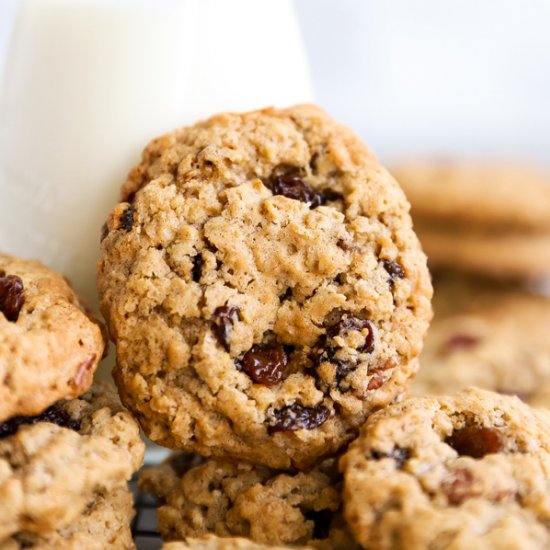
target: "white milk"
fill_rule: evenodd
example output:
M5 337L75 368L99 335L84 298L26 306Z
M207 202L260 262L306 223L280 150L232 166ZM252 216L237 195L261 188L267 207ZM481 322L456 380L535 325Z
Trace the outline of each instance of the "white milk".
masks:
M280 0L23 0L11 47L0 102L0 250L24 257L35 257L66 274L81 293L95 306L95 264L98 258L100 229L129 169L138 161L142 148L154 136L222 110L246 110L273 104L281 106L312 100L308 71L297 23L289 1Z

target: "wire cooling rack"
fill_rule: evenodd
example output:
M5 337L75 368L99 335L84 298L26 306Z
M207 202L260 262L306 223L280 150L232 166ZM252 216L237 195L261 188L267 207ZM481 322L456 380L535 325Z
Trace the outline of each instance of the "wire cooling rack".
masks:
M138 550L157 550L161 548L162 542L157 529L156 509L157 505L154 497L139 490L137 486L137 475L130 481L130 486L134 495L134 503L136 511L135 517L132 523L132 533Z
M156 510L157 506L156 499L151 495L140 491L136 484L139 473L134 476L130 482L130 487L134 496L134 502L136 513L135 517L132 523L132 533L138 550L158 550L162 547L162 542L157 529L157 525ZM168 453L166 450L151 446L147 449L144 468L161 462Z

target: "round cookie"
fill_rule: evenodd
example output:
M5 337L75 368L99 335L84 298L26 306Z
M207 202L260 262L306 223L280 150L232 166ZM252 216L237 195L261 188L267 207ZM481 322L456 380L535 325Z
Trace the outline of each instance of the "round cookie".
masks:
M162 550L285 550L291 547L266 545L253 542L247 539L241 538L222 538L211 535L197 538L189 538L184 541L178 541L166 543L162 546ZM314 547L292 546L293 550L314 550Z
M165 446L223 458L231 457L279 468L308 467L351 440L368 414L400 397L415 369L430 316L431 286L423 253L412 230L407 201L397 184L358 137L313 106L299 106L284 110L269 109L245 114L222 114L154 140L145 151L142 162L131 174L122 191L122 202L113 209L104 230L98 280L102 309L117 347L117 365L114 375L124 402L133 410L150 438Z
M98 323L89 316L64 277L48 269L38 262L0 254L0 422L16 415L37 415L57 400L75 397L85 392L91 385L94 372L103 354L105 343Z
M130 525L134 515L133 498L131 493L127 486L122 486L106 494L98 493L85 509L81 515L68 525L56 531L40 534L25 532L18 533L10 538L0 542L0 550L97 550L135 550Z
M503 228L507 229L542 230L550 231L550 174L527 167L502 164L473 164L446 161L424 160L394 166L391 171L403 188L412 205L413 216L419 218Z
M434 269L442 268L461 271L501 279L544 279L550 275L550 232L528 233L496 231L481 232L471 227L441 226L420 222L415 223L415 229L429 260L430 267Z
M23 531L42 534L63 528L75 520L98 493L108 491L121 485L140 467L143 457L144 445L140 438L138 425L127 411L123 409L113 389L104 385L96 385L80 398L56 403L38 417L15 417L0 426L0 541L15 533Z
M480 277L455 271L443 270L433 273L434 296L432 302L434 314L430 328L436 319L450 316L459 313L477 313L494 308L502 300L506 300L511 297L528 295L527 287L522 282L507 280L499 281L489 278ZM541 295L534 291L534 295Z
M421 367L410 391L416 395L443 394L452 393L470 385L503 393L514 394L532 405L550 407L550 299L518 291L470 287L469 283L464 283L465 289L461 291L456 285L439 282L436 277L434 306L435 318L431 325L421 357Z
M327 459L309 472L285 473L245 463L235 463L211 459L205 460L193 455L180 453L173 455L161 465L145 470L138 481L141 488L156 495L159 501L158 517L159 529L165 540L175 540L212 534L222 537L245 537L262 544L275 545L310 545L325 549L352 549L356 546L341 516L340 479L334 459Z
M547 411L531 409L517 398L470 388L452 397L412 398L389 407L371 416L339 464L344 474L344 512L350 528L361 545L369 550L434 549L542 549L550 546L550 415Z

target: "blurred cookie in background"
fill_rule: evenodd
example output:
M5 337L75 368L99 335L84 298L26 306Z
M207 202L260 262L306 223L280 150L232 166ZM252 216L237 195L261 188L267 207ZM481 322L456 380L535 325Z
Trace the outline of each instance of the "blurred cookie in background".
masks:
M550 276L550 174L532 168L502 164L472 164L446 161L418 161L394 166L392 172L403 188L412 205L412 211L416 231L428 256L430 267L454 269L500 279L540 279Z
M428 256L431 269L443 268L454 269L502 280L541 280L550 277L550 232L529 234L499 231L488 231L482 232L475 228L426 223L421 220L415 224L415 229Z
M412 205L413 216L422 219L442 220L467 225L475 225L483 227L500 227L507 229L539 230L544 227L550 232L550 175L531 168L502 164L471 164L433 159L406 163L394 166L390 170L401 185Z
M439 275L434 280L435 291L434 302L435 318L430 328L421 360L421 367L411 389L412 395L424 395L452 393L470 385L503 393L514 394L534 406L550 406L550 298L529 293L509 285L497 285L465 278Z

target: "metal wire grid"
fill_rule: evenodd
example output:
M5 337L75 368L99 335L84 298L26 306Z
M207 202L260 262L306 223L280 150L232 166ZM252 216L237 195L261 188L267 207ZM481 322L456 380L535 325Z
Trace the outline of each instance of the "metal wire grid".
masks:
M135 518L132 523L132 533L138 550L157 550L161 548L162 542L157 529L157 525L156 510L157 506L156 499L152 496L139 490L137 486L137 475L136 473L130 482L130 487L133 493L136 512Z

